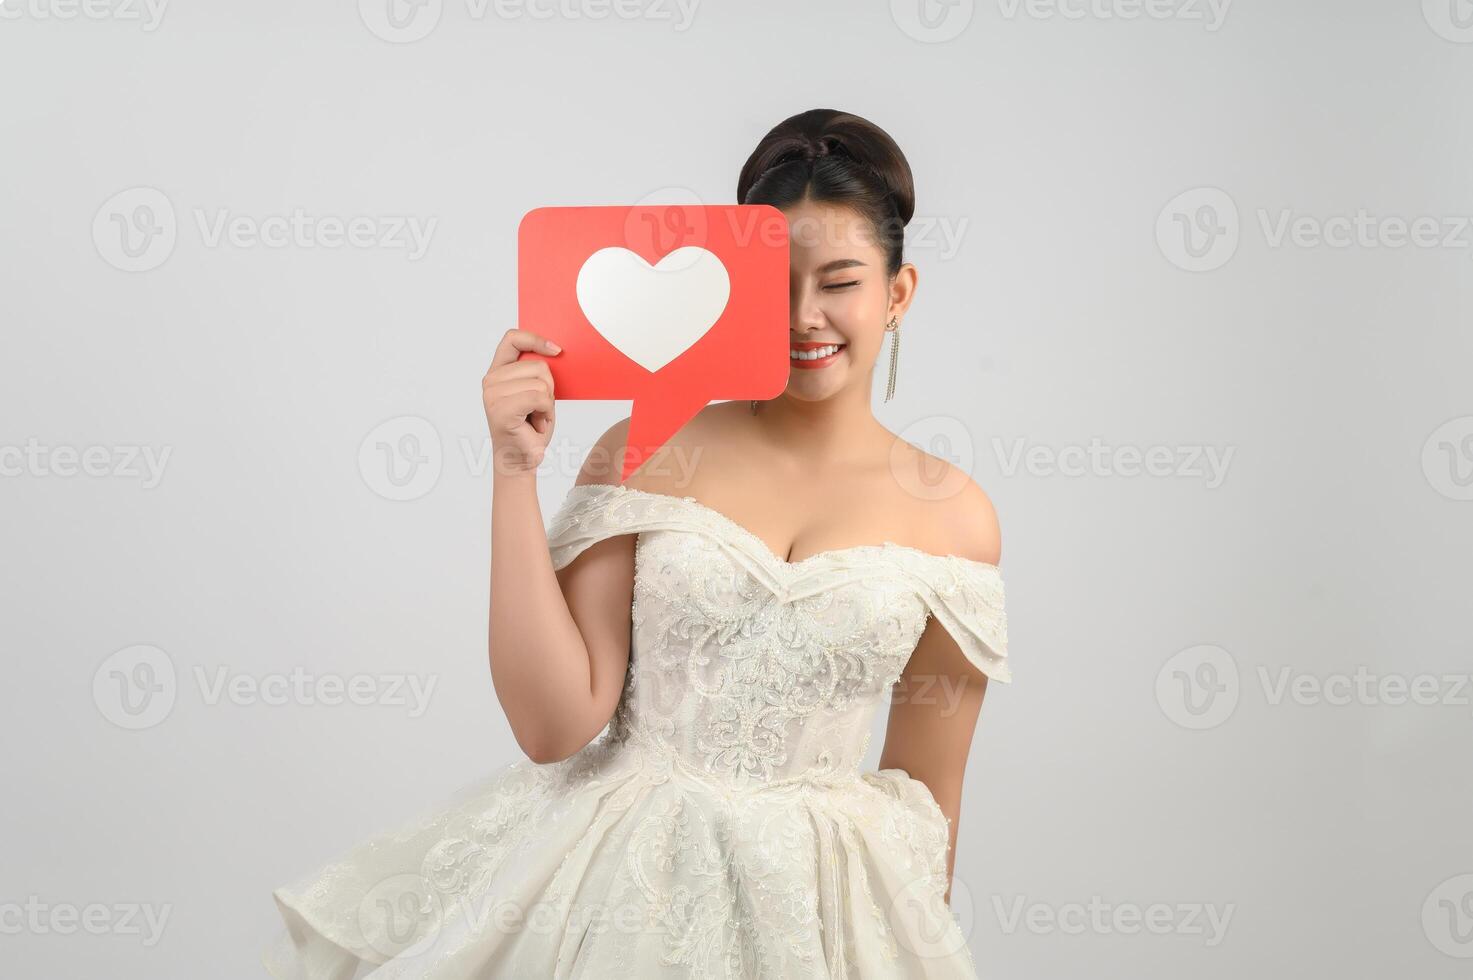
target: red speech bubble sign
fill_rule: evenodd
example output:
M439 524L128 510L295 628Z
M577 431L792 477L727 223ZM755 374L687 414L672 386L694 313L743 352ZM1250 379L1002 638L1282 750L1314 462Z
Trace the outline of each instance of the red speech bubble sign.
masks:
M789 375L789 227L783 212L769 205L655 206L543 207L528 212L520 223L518 241L519 325L558 342L563 352L552 357L524 351L520 357L540 357L550 365L557 399L633 399L621 483L711 400L773 398L785 389Z

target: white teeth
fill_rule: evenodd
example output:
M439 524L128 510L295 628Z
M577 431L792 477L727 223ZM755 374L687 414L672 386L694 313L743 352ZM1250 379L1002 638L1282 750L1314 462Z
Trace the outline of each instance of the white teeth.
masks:
M828 345L823 347L805 351L790 349L790 359L801 360L815 360L835 353L844 345Z

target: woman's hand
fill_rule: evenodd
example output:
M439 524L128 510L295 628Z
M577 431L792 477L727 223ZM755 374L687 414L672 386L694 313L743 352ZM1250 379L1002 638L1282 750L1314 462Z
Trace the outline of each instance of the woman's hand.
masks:
M497 475L533 472L540 465L551 438L555 422L555 400L552 374L546 362L535 358L519 360L520 352L527 351L555 355L562 349L546 338L526 330L510 329L505 333L494 354L491 365L483 379L483 400L492 443L492 461Z

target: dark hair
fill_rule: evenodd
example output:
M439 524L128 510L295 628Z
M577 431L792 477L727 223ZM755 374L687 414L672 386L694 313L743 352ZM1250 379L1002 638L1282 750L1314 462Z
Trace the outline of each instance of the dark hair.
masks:
M860 116L831 109L811 109L784 120L766 134L744 164L738 179L737 199L740 204L768 204L781 209L806 199L849 206L872 225L886 258L887 273L893 277L902 263L903 229L914 213L914 186L910 168L900 148L884 130Z

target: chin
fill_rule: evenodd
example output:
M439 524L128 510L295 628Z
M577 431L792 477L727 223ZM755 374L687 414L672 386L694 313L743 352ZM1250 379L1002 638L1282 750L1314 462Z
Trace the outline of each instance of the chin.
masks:
M807 402L821 402L834 396L843 388L842 384L827 383L820 386L816 385L803 386L808 390L801 389L795 386L790 386L786 392L787 396L795 400Z

